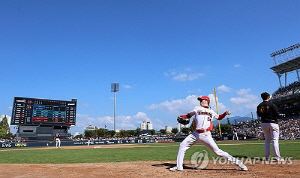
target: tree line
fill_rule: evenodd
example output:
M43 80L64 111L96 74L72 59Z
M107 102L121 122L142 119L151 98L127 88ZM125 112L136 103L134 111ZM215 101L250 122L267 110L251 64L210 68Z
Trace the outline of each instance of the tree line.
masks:
M0 138L5 139L11 138L15 136L10 132L10 128L8 122L8 118L7 120L6 114L0 123Z

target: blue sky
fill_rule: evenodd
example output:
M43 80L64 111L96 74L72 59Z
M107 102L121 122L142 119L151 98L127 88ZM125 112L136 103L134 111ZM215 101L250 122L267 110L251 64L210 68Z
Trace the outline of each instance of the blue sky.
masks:
M36 0L20 1L0 1L0 57L1 63L0 114L10 115L14 96L68 100L78 98L77 124L70 132L83 132L83 127L89 125L103 127L107 124L109 129L113 129L113 95L110 91L110 84L116 82L120 83L120 90L117 94L117 129L135 129L142 120L151 121L157 131L165 126L176 126L176 117L193 109L198 104L196 96L213 94L213 88L217 88L220 112L231 109L233 116L244 116L255 111L255 107L260 101L260 93L264 91L273 92L279 87L278 77L269 69L275 64L269 54L299 42L300 13L298 14L300 1L247 1L233 0L221 1L161 0L157 1L123 0L108 1L104 0L40 1ZM289 82L297 80L294 73L289 75Z

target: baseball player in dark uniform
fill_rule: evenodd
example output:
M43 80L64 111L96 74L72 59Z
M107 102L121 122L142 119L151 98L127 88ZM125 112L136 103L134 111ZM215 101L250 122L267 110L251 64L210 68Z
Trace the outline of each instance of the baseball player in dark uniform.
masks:
M278 139L279 141L279 131L278 120L276 120L280 117L278 107L277 109L276 105L269 101L271 97L269 93L265 92L261 94L261 98L263 99L263 102L258 105L257 108L257 115L262 118L261 119L262 125L261 123L262 130L265 136L265 156L268 160L270 156L270 142L272 141L273 148L275 159L275 160L279 161L283 160L282 159L280 155Z

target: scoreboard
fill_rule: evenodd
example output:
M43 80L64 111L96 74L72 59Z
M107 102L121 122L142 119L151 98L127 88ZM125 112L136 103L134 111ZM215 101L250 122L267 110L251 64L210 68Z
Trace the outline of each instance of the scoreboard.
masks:
M70 101L53 100L47 99L28 98L20 97L15 97L14 99L12 115L11 120L11 125L38 125L45 124L54 125L52 124L59 125L75 125L76 119L76 113L77 99L73 99Z

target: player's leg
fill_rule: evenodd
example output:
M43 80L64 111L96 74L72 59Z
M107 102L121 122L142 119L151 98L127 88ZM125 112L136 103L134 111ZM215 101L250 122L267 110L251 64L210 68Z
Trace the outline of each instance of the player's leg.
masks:
M278 124L272 123L271 124L271 130L272 128L271 132L272 144L275 158L280 158L280 153L278 139L279 141L279 128Z
M238 141L239 139L237 133L235 134L237 139Z
M58 139L56 139L56 148L58 148Z
M270 157L270 148L271 136L270 123L262 123L261 125L263 133L264 133L265 137L265 143L264 147L265 153L265 157L268 158Z
M195 131L194 132L185 138L181 143L179 147L179 149L177 157L177 166L173 168L169 169L172 171L181 170L183 170L183 161L185 154L186 151L193 145L194 145L197 140L197 138L199 134Z
M219 148L213 139L210 132L208 132L200 134L200 142L201 142L205 145L212 151L217 155L221 157L223 157L227 159L240 167L242 170L247 171L248 169L241 161L236 158L235 158L226 152L220 149Z

